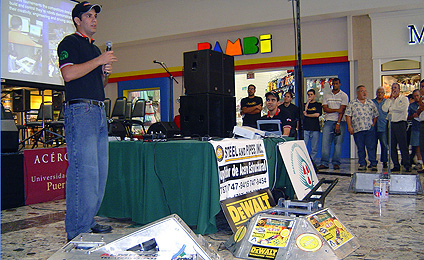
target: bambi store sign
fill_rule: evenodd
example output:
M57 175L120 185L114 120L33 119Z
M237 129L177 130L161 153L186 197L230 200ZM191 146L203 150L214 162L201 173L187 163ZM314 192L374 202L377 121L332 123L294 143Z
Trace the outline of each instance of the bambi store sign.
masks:
M68 166L66 148L63 147L59 148L24 150L25 166L25 204L27 205L49 201L62 199L66 198L65 197L66 170Z

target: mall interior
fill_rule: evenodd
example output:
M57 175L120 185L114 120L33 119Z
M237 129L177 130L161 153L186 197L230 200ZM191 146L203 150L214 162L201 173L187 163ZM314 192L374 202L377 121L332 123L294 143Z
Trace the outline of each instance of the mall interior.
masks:
M402 95L408 95L418 88L424 72L424 2L419 0L396 1L392 0L325 0L321 1L299 0L230 0L226 1L166 0L92 0L103 7L97 18L97 31L93 37L97 46L104 52L108 41L113 43L112 49L117 58L105 90L105 109L109 122L109 172L104 199L96 220L100 223L113 226L113 235L125 235L172 214L177 214L193 232L204 238L221 259L264 259L265 255L258 257L237 257L224 245L235 234L223 196L220 150L225 158L231 149L220 142L222 138L230 137L237 142L260 142L265 163L266 186L276 199L296 200L300 196L289 174L294 173L279 145L297 142L291 138L274 137L255 140L233 136L233 126L242 126L241 99L247 96L248 85L256 85L256 95L265 100L266 92L275 91L281 96L288 91L294 92L293 104L302 105L310 88L318 92L317 101L321 102L324 94L330 91L332 78L341 79L341 89L352 101L356 96L356 86L365 85L369 98L374 98L378 88L383 87L388 99L392 83L399 83ZM34 0L25 4L13 0L1 3L2 16L1 101L2 106L1 201L1 259L49 259L67 243L64 220L66 212L65 191L67 161L65 133L63 123L63 104L66 94L58 66L57 45L63 37L76 31L69 14L76 2L69 0ZM362 175L377 176L388 172L379 162L376 173L369 169L359 172L356 146L352 136L346 134L343 141L341 169L312 170L318 178L337 182L325 198L325 204L357 240L360 246L333 259L424 259L424 246L421 241L424 228L423 176L415 169L410 172L402 171L393 175L413 185L412 191L389 192L386 199L376 198L371 181L371 190L357 189ZM14 16L22 21L20 37L30 39L31 45L12 38ZM324 244L304 259L321 258L316 255L328 246L325 237L320 237ZM29 11L48 2L52 5L39 13ZM296 250L294 235L285 250ZM176 116L181 116L181 127L172 122ZM303 75L299 75L299 56ZM267 110L265 105L261 113L265 115Z

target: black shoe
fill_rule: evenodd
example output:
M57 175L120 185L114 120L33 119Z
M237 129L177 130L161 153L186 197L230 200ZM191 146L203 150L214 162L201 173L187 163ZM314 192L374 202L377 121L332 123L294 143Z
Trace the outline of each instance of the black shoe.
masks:
M383 169L387 169L388 167L388 165L385 161L383 164Z
M374 166L371 166L371 171L377 171L378 170L376 165L372 165Z
M321 164L321 165L317 168L321 170L322 169L329 169L329 167Z
M400 167L394 167L390 170L393 172L399 172L400 171Z
M108 225L104 225L96 224L95 226L91 228L92 232L95 233L110 233L112 231L112 227Z
M411 172L411 167L407 166L406 168L405 166L405 172Z
M424 169L423 170L419 170L416 172L420 173L424 173Z
M340 166L336 164L336 165L333 166L334 170L339 170L340 168Z

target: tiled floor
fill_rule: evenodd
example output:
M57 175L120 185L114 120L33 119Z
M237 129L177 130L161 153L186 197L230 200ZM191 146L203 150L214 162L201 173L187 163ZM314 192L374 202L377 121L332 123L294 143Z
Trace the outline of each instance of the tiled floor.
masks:
M347 160L341 165L341 169L336 171L330 169L323 173L318 174L319 178L333 179L338 178L339 182L326 199L326 207L331 208L358 239L362 246L345 259L424 259L424 199L423 195L389 195L389 200L384 203L378 203L370 193L355 193L348 191L352 173L357 171L357 163L352 160ZM1 259L46 259L66 243L66 237L64 229L65 201L61 200L1 211ZM222 259L236 259L222 245L232 233L224 226L217 233L204 236L218 252ZM98 218L99 223L112 225L115 233L128 233L136 230L140 227L129 220L102 218ZM378 173L382 171L380 164ZM423 177L421 173L421 184Z

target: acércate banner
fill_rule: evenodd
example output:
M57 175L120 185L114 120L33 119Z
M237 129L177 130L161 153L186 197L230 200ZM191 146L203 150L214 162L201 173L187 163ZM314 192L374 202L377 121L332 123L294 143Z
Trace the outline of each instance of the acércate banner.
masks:
M25 165L24 169L25 183L25 204L27 205L44 202L61 199L65 199L66 170L68 166L66 148L62 147L60 148L34 149L24 151L24 155Z

